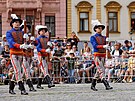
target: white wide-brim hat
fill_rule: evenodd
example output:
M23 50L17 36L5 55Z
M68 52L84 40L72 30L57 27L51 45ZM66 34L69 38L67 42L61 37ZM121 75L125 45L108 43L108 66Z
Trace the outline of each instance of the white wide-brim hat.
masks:
M39 25L38 24L35 28L35 30L39 31L41 29L47 29L47 26Z
M102 31L103 30L105 29L105 25L101 24L98 20L92 20L91 24L93 25L93 30L96 32L95 28L96 30L98 27L102 27Z

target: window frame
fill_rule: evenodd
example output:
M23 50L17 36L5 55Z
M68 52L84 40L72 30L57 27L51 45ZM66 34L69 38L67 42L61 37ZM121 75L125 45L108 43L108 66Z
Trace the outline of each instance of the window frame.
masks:
M113 30L111 30L109 29L110 34L111 33L115 33L116 32L117 33L119 28L118 27L118 12L114 12L110 11L111 12L108 12L107 16L108 14L108 24L110 20L111 19L113 22L112 21L113 25ZM117 20L116 24L117 26L116 31L114 31L114 22L115 18L110 18L109 19L109 13L116 13L117 15L116 21Z
M135 15L135 12L130 12L130 27L131 29L130 30L134 32L135 32L135 28L133 31L132 28L132 20L133 20L135 21L135 17L134 19L132 19L132 13L134 13ZM135 24L134 25L135 27Z
M79 32L89 32L90 29L89 26L90 28L89 23L89 12L79 12ZM81 24L81 19L87 19L88 21L88 30L87 31L85 30L81 30L81 26L80 22ZM88 14L88 18L80 18L80 14L82 13L87 13Z
M54 24L54 34L53 35L51 34L51 36L50 37L56 37L56 29L55 29L55 25L56 25L56 18L55 18L55 15L45 15L44 19L45 19L45 22L44 22L46 26L48 27L48 30L50 30L50 24ZM52 22L50 21L52 16L54 18L54 22ZM46 17L49 17L49 22L46 22ZM49 24L49 27L46 25ZM51 33L52 33L52 32Z

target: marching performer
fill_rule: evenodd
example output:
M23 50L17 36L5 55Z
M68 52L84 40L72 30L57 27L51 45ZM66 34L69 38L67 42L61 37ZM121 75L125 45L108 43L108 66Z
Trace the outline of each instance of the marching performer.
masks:
M23 56L24 54L23 58L23 62L22 67L23 67L23 71L25 75L29 89L29 91L36 91L34 88L31 77L30 72L31 66L32 58L34 54L33 50L34 52L34 45L33 41L35 41L35 38L29 34L29 33L31 26L29 25L24 26L23 23L20 28L20 29L24 30L22 29L26 28L26 31L24 35L23 36L25 44L29 46L28 47L27 50L22 51L24 52Z
M22 24L22 20L18 18L15 14L11 14L12 20L10 24L10 25L12 28L11 30L7 31L6 36L6 38L9 44L10 50L10 54L11 62L13 66L15 74L15 77L18 83L22 95L28 95L28 94L25 89L22 79L21 70L23 55L23 49L27 49L27 47L24 43L23 45L23 34L24 34L20 29L20 25ZM15 86L13 76L11 80L10 79L9 88L9 93L11 94L15 94L14 89Z
M48 37L45 36L48 31L47 27L46 26L38 25L36 27L37 32L38 30L39 37L36 39L38 43L37 45L38 57L39 64L41 71L40 75L39 76L37 87L37 88L42 89L44 88L42 86L41 88L42 78L43 76L46 80L48 84L48 88L50 88L56 86L52 84L51 79L48 73L48 66L47 61L49 54L51 50L50 51L50 47L52 47L52 44L48 41Z
M94 91L97 91L96 87L95 89L97 79L98 79L100 78L105 86L106 88L106 90L113 89L112 86L111 88L108 82L105 78L105 66L104 68L106 53L106 49L110 46L106 45L106 37L101 34L102 32L105 28L106 27L97 20L92 20L92 25L94 25L94 30L96 33L95 35L91 36L90 41L94 49L94 59L96 66L97 70L95 75L92 81L91 89Z

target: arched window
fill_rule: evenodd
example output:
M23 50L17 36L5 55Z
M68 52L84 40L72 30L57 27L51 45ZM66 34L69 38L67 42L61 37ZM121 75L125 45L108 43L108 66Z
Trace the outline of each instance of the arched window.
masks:
M78 32L82 33L80 32L86 33L90 32L91 26L90 27L91 23L91 13L92 15L91 8L93 7L90 3L86 1L81 1L83 2L79 2L76 7L77 8L78 20Z
M129 22L129 31L135 32L135 2L131 2L127 7L129 8L129 16L130 14L129 19L130 19Z
M118 3L114 1L111 1L105 5L106 10L107 14L107 18L109 25L109 32L112 33L119 33L120 31L120 11L121 5Z

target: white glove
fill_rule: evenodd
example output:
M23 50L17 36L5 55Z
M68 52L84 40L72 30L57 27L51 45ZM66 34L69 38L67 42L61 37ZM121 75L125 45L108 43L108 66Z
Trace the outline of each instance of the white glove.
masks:
M23 43L21 46L20 44L20 49L23 49L24 45Z
M109 41L109 38L107 36L106 41Z
M30 49L34 49L34 45L29 44L28 46Z
M103 48L108 49L109 47L108 43L107 45L103 45Z
M52 44L49 40L47 43L48 46L52 47Z
M23 36L24 40L25 38L27 42L29 39L28 33L27 35L26 32Z
M47 48L46 51L48 53L50 53L51 52L50 48Z
M28 47L29 46L25 44L21 44L23 45L20 45L20 49L27 49Z
M35 37L33 36L31 36L30 39L31 41L35 41Z

